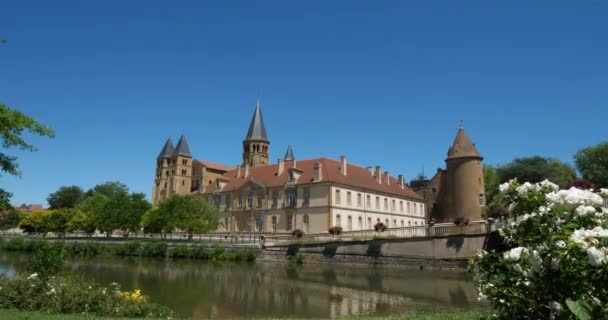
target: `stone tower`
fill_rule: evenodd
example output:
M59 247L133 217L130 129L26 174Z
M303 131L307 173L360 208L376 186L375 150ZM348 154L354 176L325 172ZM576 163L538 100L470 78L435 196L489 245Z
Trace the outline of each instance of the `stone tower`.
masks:
M190 194L192 186L192 156L188 144L184 135L182 135L171 156L171 171L169 181L169 185L171 189L169 195L176 194L185 195Z
M259 101L258 101L246 136L243 142L243 165L247 165L252 166L268 164L269 154L269 148L270 142L268 139L265 128Z
M174 151L174 146L172 142L171 138L168 138L160 153L157 158L155 181L153 188L152 199L152 203L156 204L166 197L168 192L168 181L170 174L170 160L172 155Z
M443 218L451 219L460 216L466 216L472 221L481 220L483 210L485 206L485 199L482 158L475 146L462 127L460 127L452 145L448 151L446 162L445 191L446 191L443 206Z

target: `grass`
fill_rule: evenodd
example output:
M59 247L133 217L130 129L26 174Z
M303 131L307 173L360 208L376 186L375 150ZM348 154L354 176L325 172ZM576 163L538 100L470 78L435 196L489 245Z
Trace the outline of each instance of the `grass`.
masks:
M343 317L337 318L344 320L428 320L479 320L484 313L480 311L467 311L469 312L446 313L421 314L417 315L376 316ZM36 312L31 312L12 310L0 309L0 319L13 320L111 320L126 320L129 318L107 318L81 315L47 314ZM297 320L294 318L288 318L286 319ZM310 320L314 319L306 319Z

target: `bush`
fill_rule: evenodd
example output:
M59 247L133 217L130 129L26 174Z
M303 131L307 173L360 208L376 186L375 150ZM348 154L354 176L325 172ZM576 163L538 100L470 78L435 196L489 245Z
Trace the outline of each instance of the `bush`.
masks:
M78 256L95 256L101 254L104 250L102 245L86 241L82 242L64 243L66 251L69 255Z
M463 216L459 216L454 219L454 224L458 226L465 226L469 224L470 223L470 219L468 218Z
M305 234L302 230L298 229L296 229L292 231L292 236L296 238L301 238Z
M342 227L338 226L333 226L328 230L331 235L340 235L342 232Z
M114 245L114 254L121 256L137 256L141 254L141 250L142 246L140 242L138 241L127 241L123 243L118 245Z
M377 232L383 232L387 230L387 226L383 223L381 222L377 222L374 226L374 230Z
M197 259L208 259L210 258L210 254L209 250L203 247L191 247L189 251L190 258Z
M4 243L4 244L3 248L8 251L23 251L25 246L25 241L24 239L20 237L15 237L17 238L12 238Z
M174 248L173 249L171 253L171 257L176 258L188 258L192 256L192 252L191 251L187 246L183 245L179 245Z
M141 248L141 252L140 250L142 256L151 257L165 257L167 253L167 249L168 247L166 243L161 241L152 241L154 242L149 242L145 243Z
M43 279L36 273L29 275L17 275L11 278L0 277L0 309L14 309L30 311L38 311L46 313L79 314L109 317L167 318L171 316L171 312L168 308L152 303L138 290L131 292L120 291L119 285L115 284L105 287L76 278L60 276Z
M62 270L65 258L64 248L62 243L44 243L39 247L38 247L29 262L28 269L31 273L36 274L42 279L47 279L52 276L59 274Z
M494 308L498 319L606 319L608 315L608 215L608 209L600 207L608 198L608 189L602 189L599 194L580 189L558 190L558 186L547 181L535 184L526 183L521 184L514 180L499 186L509 205L508 218L496 220L499 232L509 250L503 253L482 251L472 264L475 274L475 280L481 299L488 299Z

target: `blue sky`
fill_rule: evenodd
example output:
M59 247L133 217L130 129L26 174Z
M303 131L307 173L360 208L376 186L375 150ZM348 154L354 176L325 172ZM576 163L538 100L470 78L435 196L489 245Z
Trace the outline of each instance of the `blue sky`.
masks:
M0 36L10 42L0 47L0 101L54 128L57 136L53 140L27 136L40 149L37 153L7 152L18 156L23 175L19 178L2 175L0 186L14 192L13 203L44 203L47 195L63 185L79 185L86 188L108 180L121 180L134 191L151 193L156 157L166 138L186 134L194 157L236 166L241 160L241 146L257 97L261 99L273 159L280 158L291 143L297 158L347 156L350 162L364 166L379 165L393 174L405 174L409 180L423 170L430 175L443 161L461 120L488 164L505 163L516 157L534 155L551 156L570 163L577 149L604 141L608 136L608 2L598 1L229 1L33 1L3 1Z

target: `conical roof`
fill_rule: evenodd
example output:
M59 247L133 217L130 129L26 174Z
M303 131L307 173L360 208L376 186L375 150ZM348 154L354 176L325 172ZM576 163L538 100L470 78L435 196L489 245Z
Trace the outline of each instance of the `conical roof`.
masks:
M447 158L448 160L451 159L472 157L481 158L481 156L477 150L474 144L468 136L462 127L460 127L452 145L451 146L448 151Z
M175 149L173 153L173 157L174 156L180 155L178 156L192 157L189 147L189 146L186 140L185 135L182 134Z
M174 146L170 137L169 137L166 142L159 155L158 154L158 158L170 158L174 151Z
M295 159L291 145L289 145L284 158L285 161L293 161Z
M263 120L262 113L259 101L256 104L256 108L254 113L246 136L245 141L252 140L269 142Z

